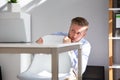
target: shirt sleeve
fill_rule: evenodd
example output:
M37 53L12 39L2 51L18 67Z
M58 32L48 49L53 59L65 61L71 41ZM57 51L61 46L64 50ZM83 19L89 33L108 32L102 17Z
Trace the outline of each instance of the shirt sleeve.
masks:
M81 48L82 58L82 74L85 72L88 61L89 55L90 55L91 47L90 43L88 42L87 42L83 44ZM72 61L75 66L72 67L74 68L77 74L78 70L78 59L75 59L79 57L77 57L78 55L78 51L76 55L76 53L73 54L77 56L75 57L72 56L73 60L74 61ZM75 62L75 60L76 60L76 61Z
M82 47L82 74L85 72L88 61L89 55L90 55L91 47L90 43L86 42L88 43L85 43Z
M64 36L68 36L68 34L64 32L54 32L56 33L52 33L51 35L55 35Z

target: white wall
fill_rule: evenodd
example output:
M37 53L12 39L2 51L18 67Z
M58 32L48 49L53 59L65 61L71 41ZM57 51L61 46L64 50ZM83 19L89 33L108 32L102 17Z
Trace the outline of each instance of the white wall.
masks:
M84 17L88 20L90 24L90 28L88 32L87 38L90 42L92 46L92 49L89 60L89 65L100 65L105 66L106 76L106 80L108 80L108 0L95 0L89 1L85 0L33 0L32 2L25 6L20 6L22 7L22 11L24 11L32 15L32 36L33 42L41 36L52 33L53 32L60 31L67 32L70 24L70 21L73 17L80 16ZM4 56L4 59L0 57L0 60L9 59ZM7 62L8 66L12 64ZM19 58L14 58L17 60L19 60ZM12 74L17 73L17 71L16 71ZM19 66L19 64L15 64L18 66ZM13 79L11 78L11 80L15 80ZM11 75L11 72L7 72L10 73ZM20 68L18 67L17 67L18 69ZM5 61L4 64L5 66ZM3 79L6 80L8 79ZM43 1L43 3L41 2ZM11 68L10 66L9 68ZM13 66L14 68L14 65Z

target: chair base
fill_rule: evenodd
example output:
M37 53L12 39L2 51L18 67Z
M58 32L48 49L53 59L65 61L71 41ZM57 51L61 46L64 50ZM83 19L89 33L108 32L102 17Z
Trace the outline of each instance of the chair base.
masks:
M48 74L48 73L44 75L44 72L43 74L39 74L27 72L24 72L20 74L16 77L20 80L51 80L51 73ZM59 74L59 80L64 80L66 77L67 76L71 75L69 73L65 73L63 74Z

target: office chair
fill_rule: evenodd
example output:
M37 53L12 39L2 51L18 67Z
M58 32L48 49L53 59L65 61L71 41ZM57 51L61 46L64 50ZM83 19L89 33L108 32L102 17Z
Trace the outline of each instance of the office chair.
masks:
M52 76L51 71L51 55L49 54L35 54L32 62L30 66L26 71L21 73L17 76L19 80L51 80ZM59 72L58 77L59 75L59 80L64 80L66 77L70 75L70 73L69 73L71 68L71 64L72 66L71 62L68 52L64 52L64 53L59 54ZM54 38L54 41L57 40L57 44L59 42L58 39L59 38L55 36L49 36L49 40L51 39L53 40ZM62 41L63 39L63 37L58 37L61 38Z
M34 58L31 65L30 66L28 70L24 72L19 74L17 77L21 80L51 80L51 55L37 54L35 54ZM68 54L66 53L61 53L59 57L59 80L65 80L63 79L67 76L69 76L69 74L71 66L71 62Z
M82 77L82 80L105 80L104 66L97 66L93 65L95 66L91 65L88 65L85 72L84 73Z

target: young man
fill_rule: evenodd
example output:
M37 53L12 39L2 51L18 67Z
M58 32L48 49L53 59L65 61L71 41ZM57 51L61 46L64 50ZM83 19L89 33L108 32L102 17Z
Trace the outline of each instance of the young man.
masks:
M63 41L63 43L69 43L80 42L78 43L82 44L82 74L83 74L86 68L90 52L91 48L91 46L89 42L84 38L86 35L88 28L89 23L88 22L85 18L81 17L76 17L72 19L71 22L70 28L68 33L58 32L54 33L54 35L59 35L64 36ZM72 66L75 72L77 72L78 61L77 57L78 59L77 55L78 57L78 52L79 51L75 50L71 53L70 57L72 62ZM44 42L42 38L39 38L36 42L41 44L42 43Z

